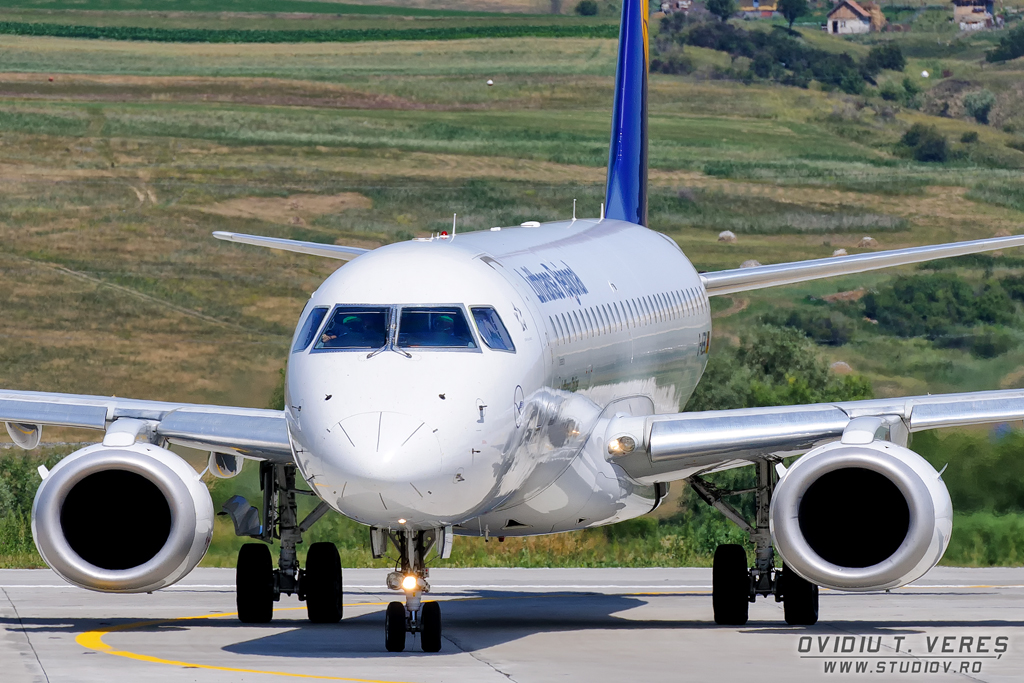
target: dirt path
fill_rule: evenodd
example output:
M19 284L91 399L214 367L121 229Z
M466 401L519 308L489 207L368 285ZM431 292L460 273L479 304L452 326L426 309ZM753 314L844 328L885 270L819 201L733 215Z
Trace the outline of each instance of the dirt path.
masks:
M726 309L713 314L712 319L719 319L729 317L746 309L750 303L749 299L735 297L737 298L732 298L733 303L730 307Z

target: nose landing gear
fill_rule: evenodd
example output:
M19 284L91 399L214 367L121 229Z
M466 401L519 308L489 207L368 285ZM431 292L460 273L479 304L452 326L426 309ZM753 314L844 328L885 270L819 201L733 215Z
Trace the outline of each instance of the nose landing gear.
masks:
M440 604L434 601L424 602L421 597L431 589L427 580L430 572L424 561L429 552L436 549L438 556L444 558L449 557L452 538L451 527L423 531L392 531L375 528L371 529L371 544L377 557L383 556L384 538L385 533L399 553L399 568L389 574L387 578L387 588L405 592L405 604L395 600L388 605L385 615L385 646L389 652L400 652L405 650L407 633L419 633L421 647L424 652L439 652L442 644L442 634Z

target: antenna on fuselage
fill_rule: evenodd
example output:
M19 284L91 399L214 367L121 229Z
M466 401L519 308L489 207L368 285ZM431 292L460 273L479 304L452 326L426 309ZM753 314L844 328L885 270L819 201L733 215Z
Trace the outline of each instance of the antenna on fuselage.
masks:
M453 213L453 222L451 238L454 240L456 232L456 227L457 213Z
M576 198L574 198L573 203L573 207L572 220L575 221L576 219L576 206L577 202Z
M600 214L600 220L604 220L605 215L604 210L604 202L601 203Z

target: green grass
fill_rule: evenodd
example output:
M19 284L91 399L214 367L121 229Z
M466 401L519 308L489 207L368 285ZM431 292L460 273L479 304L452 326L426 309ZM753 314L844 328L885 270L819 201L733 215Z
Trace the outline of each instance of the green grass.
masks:
M987 512L955 514L953 532L949 546L941 564L952 566L985 567L998 566L1024 566L1024 515L1016 514L998 515Z
M285 360L290 329L309 294L338 266L319 259L215 242L210 231L229 230L370 247L445 228L456 211L464 230L568 217L577 198L580 215L596 215L603 192L615 58L615 40L533 38L317 44L182 44L0 36L5 71L0 76L0 236L7 246L0 254L0 383L2 387L119 395L264 407ZM882 116L879 98L709 79L710 69L729 65L723 53L687 48L699 69L690 77L651 76L651 225L676 240L699 269L734 268L747 258L769 263L829 256L839 246L857 254L860 237L870 233L886 248L986 237L1024 225L1024 204L1009 134L996 127L904 109ZM450 565L566 566L707 564L716 543L736 538L734 529L684 496L660 511L661 521L505 543L459 538ZM871 324L855 318L856 336L844 347L817 349L829 361L844 360L873 380L876 396L1020 386L1024 354L1018 347L989 360L926 342L881 336ZM715 345L740 337L770 311L819 306L806 298L883 284L893 273L884 271L741 294L715 304ZM957 499L958 523L948 563L1018 562L1007 544L993 557L978 554L989 538L1010 538L1019 508L1002 509L997 523L972 517L995 512ZM954 142L966 131L979 132L978 151L947 164L919 164L896 156L894 142L917 120L935 125ZM232 200L333 196L359 194L359 209L240 215L212 210ZM979 68L963 51L931 59L1000 94L1000 106L1012 111L1021 65ZM332 514L307 539L339 542L345 566L370 566L365 528ZM25 535L26 519L0 515L1 561L13 566L37 561ZM231 566L240 541L220 518L207 564ZM490 17L395 18L395 25L422 26L487 25ZM257 501L251 465L241 478L213 485L215 502L239 491ZM869 45L807 32L808 39L824 49L866 52ZM98 436L46 429L46 440L79 440ZM740 235L735 245L716 242L724 228ZM274 17L252 17L260 29L281 26ZM393 19L365 16L365 27L384 26ZM960 264L956 270L976 280L983 272ZM532 17L494 19L524 26ZM180 28L203 23L187 16Z
M476 16L491 14L484 12L469 12L382 5L357 4L303 0L12 0L4 3L5 8L45 10L49 12L71 11L134 12L173 12L206 13L234 12L241 13L294 13L413 16L435 17L440 16Z
M611 38L617 35L619 29L612 25L546 25L462 26L421 28L295 29L287 30L253 29L159 28L132 26L96 26L43 23L0 22L0 34L27 36L40 36L88 39L186 43L292 43L392 41L461 40L479 38L508 38L531 37L566 38Z

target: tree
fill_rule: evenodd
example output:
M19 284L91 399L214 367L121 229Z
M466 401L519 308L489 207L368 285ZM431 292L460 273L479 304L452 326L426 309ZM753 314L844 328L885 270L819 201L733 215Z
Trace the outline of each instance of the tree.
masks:
M575 7L575 13L582 16L596 16L598 13L598 5L596 0L581 0Z
M902 136L901 143L910 150L914 159L921 162L945 162L948 155L948 144L946 138L933 126L928 126L917 122Z
M793 24L798 17L805 15L808 11L808 4L807 0L779 0L777 7L778 10L788 22L791 32Z
M864 63L866 71L872 75L876 74L883 69L897 71L904 71L906 64L905 58L900 47L893 41L872 47Z
M727 21L737 10L735 0L707 0L706 4L706 8L709 12L718 17L723 22Z
M764 325L753 330L749 337L743 339L738 349L715 349L710 358L704 376L686 407L687 411L798 404L870 398L872 394L870 382L860 375L838 376L831 372L828 363L818 355L814 343L798 330Z
M978 122L984 124L988 124L989 120L989 114L996 101L995 95L990 90L981 90L981 91L970 93L965 96L963 100L964 106L968 114L974 118Z
M1005 61L1015 59L1024 55L1024 24L1020 24L1001 38L998 46L986 53L986 60L990 62Z

